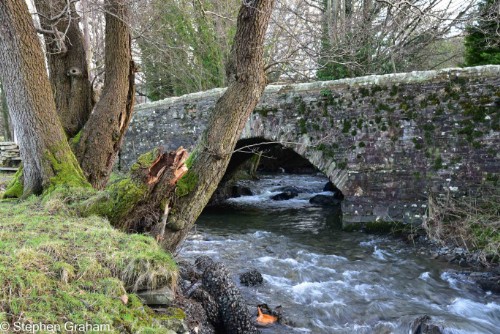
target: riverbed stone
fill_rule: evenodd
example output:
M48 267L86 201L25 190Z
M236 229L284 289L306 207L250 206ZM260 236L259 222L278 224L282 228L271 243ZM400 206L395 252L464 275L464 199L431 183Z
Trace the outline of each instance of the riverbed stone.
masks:
M163 288L155 290L149 290L137 292L137 295L145 305L170 305L174 301L175 297L175 293L171 289L167 287L163 287Z
M298 196L298 192L295 190L288 190L290 191L285 191L275 195L271 196L271 199L275 201L282 201L291 199Z
M427 315L423 315L415 319L410 326L411 328L411 332L409 333L416 334L442 334L440 327L436 325L431 323L431 317Z
M332 206L338 206L341 204L341 200L337 199L332 196L327 195L323 195L319 194L321 195L316 195L309 199L309 203L316 205L329 207Z
M240 292L231 278L228 269L221 263L214 263L205 268L202 279L204 288L216 302L220 321L216 322L226 333L243 334L248 334L259 333L252 321L252 317L245 302L242 297Z
M262 275L258 270L254 269L251 270L240 275L240 282L242 285L249 286L253 286L260 285L262 284L264 280Z

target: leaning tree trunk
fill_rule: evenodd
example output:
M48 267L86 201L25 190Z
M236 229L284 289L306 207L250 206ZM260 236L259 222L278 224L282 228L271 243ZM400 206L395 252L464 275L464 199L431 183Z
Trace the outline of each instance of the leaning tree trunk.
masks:
M87 123L82 130L75 149L80 164L88 180L94 188L101 189L105 187L110 175L132 114L134 98L134 82L135 68L131 55L131 40L129 28L127 24L128 16L128 6L123 0L105 0L106 13L105 44L105 63L106 73L103 91L100 99L96 105Z
M44 59L41 47L26 4L24 0L0 1L0 78L4 86L9 110L18 142L23 163L24 189L23 196L38 194L57 183L66 183L73 186L83 186L88 185L70 148L57 114L54 100L46 72Z
M207 126L188 163L189 170L177 186L176 197L172 199L173 210L166 227L162 243L166 249L173 250L182 241L209 200L225 172L236 143L249 116L258 102L266 84L265 78L263 56L263 43L269 20L272 11L274 0L249 0L244 2L238 15L236 34L227 70L227 76L229 85L225 93L217 102L208 122Z
M84 38L79 27L79 17L74 7L74 3L70 3L65 0L35 0L35 5L40 19L41 29L38 30L43 33L47 52L47 61L49 69L49 74L58 114L64 129L68 137L73 137L79 132L89 118L93 104L93 93L89 77Z

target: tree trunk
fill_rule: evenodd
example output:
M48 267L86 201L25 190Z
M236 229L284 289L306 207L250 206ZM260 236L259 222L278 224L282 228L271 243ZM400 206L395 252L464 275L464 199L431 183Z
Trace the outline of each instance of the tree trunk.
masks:
M237 141L250 114L255 108L266 85L263 58L263 43L269 20L275 0L248 0L242 5L238 16L237 29L229 63L227 67L228 88L224 94L217 102L208 122L207 127L191 156L188 163L189 171L178 183L176 195L171 201L173 208L171 215L167 224L162 244L166 249L173 250L185 237L210 198L224 174Z
M106 12L105 45L105 63L106 73L104 86L102 94L81 134L76 145L75 151L82 168L88 180L94 188L100 189L104 188L109 178L125 133L130 121L133 109L135 68L131 55L131 39L129 29L127 25L128 15L128 5L120 0L106 0L105 5Z
M2 115L2 120L3 130L4 140L7 141L12 141L12 135L9 115L8 113L8 109L5 92L2 84L0 81L0 108Z
M93 94L91 84L89 80L88 69L84 38L79 28L79 17L74 7L74 3L68 4L67 0L35 0L35 5L39 14L40 22L44 37L47 53L47 59L52 90L55 98L56 108L63 127L68 137L73 137L79 132L89 118L93 104L92 98Z
M4 85L9 110L18 142L23 163L24 190L23 195L38 194L58 183L65 183L71 186L83 186L88 185L70 148L56 112L56 108L48 77L45 70L45 63L41 47L26 4L24 0L0 1L0 78Z

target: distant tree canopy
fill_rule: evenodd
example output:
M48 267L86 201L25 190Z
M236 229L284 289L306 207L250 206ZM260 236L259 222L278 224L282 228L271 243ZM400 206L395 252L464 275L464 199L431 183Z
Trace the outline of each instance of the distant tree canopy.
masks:
M466 52L465 55L465 66L473 66L491 64L500 64L500 0L484 0L479 6L479 13L478 18L475 23L467 28L467 35L465 41Z
M141 51L142 64L141 68L144 74L145 84L138 90L152 100L220 87L225 85L225 67L236 28L235 17L240 4L237 0L223 2L212 0L202 2L182 0L174 2L154 0L151 4L148 12L143 15L140 23L142 34L137 40Z

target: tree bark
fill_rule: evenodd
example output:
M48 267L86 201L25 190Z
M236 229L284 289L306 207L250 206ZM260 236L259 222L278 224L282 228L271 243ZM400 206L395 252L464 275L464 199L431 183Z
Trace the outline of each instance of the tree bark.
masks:
M82 130L81 135L76 144L75 151L82 168L88 180L94 188L103 189L109 178L125 133L131 118L135 93L134 86L135 67L131 55L131 40L129 28L127 24L128 16L128 5L123 0L105 0L106 15L105 44L105 61L106 75L102 95L88 121Z
M184 239L210 198L224 174L237 141L248 118L258 102L266 84L265 79L263 56L263 43L269 20L275 0L250 0L244 2L239 11L237 23L237 29L229 63L227 67L227 80L229 84L228 88L224 94L217 102L208 122L207 127L191 155L188 163L189 171L179 182L175 197L171 201L173 208L167 224L162 244L165 249L173 250ZM179 188L185 190L180 193Z
M42 50L26 4L24 0L0 1L0 77L4 85L9 110L20 149L20 153L23 160L23 169L24 185L23 196L37 194L57 183L66 183L73 186L83 186L87 185L77 161L72 153L56 112L56 108L45 66Z
M12 141L12 137L11 127L10 123L11 123L8 112L8 108L4 89L2 84L0 81L0 108L2 115L2 120L3 130L4 140L7 141Z
M52 90L55 98L56 108L63 127L68 137L73 137L79 132L89 118L93 105L92 99L93 95L91 84L89 80L88 68L84 37L79 27L79 17L74 7L74 3L68 4L67 0L35 0L35 4L40 20L45 42L47 59Z

